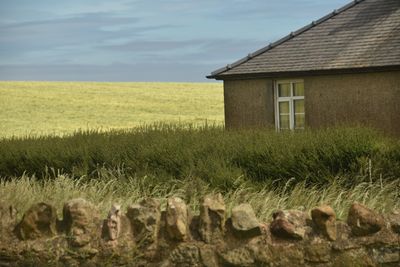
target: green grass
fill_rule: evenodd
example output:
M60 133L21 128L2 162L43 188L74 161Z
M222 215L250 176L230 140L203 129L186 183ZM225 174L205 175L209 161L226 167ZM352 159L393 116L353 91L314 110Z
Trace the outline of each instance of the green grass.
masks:
M221 83L113 83L79 82L6 82L0 81L0 137L55 134L60 135L71 133L79 129L101 129L105 130L127 128L160 121L202 124L206 121L219 124L223 124L223 92Z
M62 137L54 136L34 138L16 138L0 140L0 176L7 177L20 176L24 174L35 175L39 179L47 176L49 170L53 169L77 178L84 176L96 179L103 168L110 170L123 168L127 174L134 176L155 175L160 182L176 179L184 180L193 177L200 178L215 188L226 190L234 189L233 182L236 178L242 176L256 183L275 181L276 184L284 184L293 177L296 182L305 182L309 184L321 184L333 182L337 176L346 176L349 185L376 179L394 180L400 178L400 144L398 140L387 138L371 130L360 128L341 128L279 133L266 129L235 131L226 131L221 127L207 126L194 128L187 126L162 124L153 126L141 127L127 131L100 132L96 131L82 132Z

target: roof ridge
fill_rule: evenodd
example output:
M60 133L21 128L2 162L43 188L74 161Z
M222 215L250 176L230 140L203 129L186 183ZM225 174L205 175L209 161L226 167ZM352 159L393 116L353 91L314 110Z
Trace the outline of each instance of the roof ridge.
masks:
M217 75L229 70L240 65L261 54L268 51L285 42L303 33L337 15L338 15L347 10L366 0L353 0L353 1L345 5L338 9L336 9L332 12L309 24L293 32L274 42L272 42L268 45L252 53L250 53L245 57L223 67L216 70L211 73L207 78L213 78Z

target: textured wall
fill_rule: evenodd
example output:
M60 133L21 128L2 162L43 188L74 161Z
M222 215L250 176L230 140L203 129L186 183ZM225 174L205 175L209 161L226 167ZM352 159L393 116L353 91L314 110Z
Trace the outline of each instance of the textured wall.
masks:
M310 127L323 127L337 125L346 125L350 126L361 125L378 128L390 134L400 135L400 71L386 72L315 76L293 77L297 79L304 79L305 85L305 100L306 124ZM227 128L274 126L274 110L273 79L250 79L246 80L224 80L225 120Z
M331 207L324 205L315 208L308 212L293 210L279 210L273 213L272 222L259 222L250 204L242 204L233 208L229 219L221 194L205 196L201 202L199 215L194 215L182 199L175 197L168 198L166 207L162 210L158 199L145 199L122 210L120 205L114 204L108 214L102 218L94 205L82 199L75 199L65 203L62 213L62 220L58 220L57 211L51 205L44 203L35 204L25 213L21 220L16 221L16 210L10 205L0 202L0 266L133 266L176 267L263 266L288 267L293 266L321 267L372 266L400 266L400 212L383 215L355 202L350 208L346 222L336 220L335 212Z
M224 81L224 91L225 113L225 124L227 128L256 127L274 126L274 119L273 84L272 80L261 79L259 80L231 80Z
M400 71L395 72L370 73L358 74L332 75L307 77L304 79L305 83L306 122L308 126L313 127L329 126L337 124L343 124L354 125L356 124L370 126L381 129L388 133L400 135Z

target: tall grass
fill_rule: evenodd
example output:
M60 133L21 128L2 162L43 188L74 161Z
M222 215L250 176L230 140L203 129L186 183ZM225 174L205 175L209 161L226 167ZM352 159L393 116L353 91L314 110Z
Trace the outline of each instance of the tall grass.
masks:
M5 177L28 175L35 175L39 180L53 171L67 174L76 179L80 177L99 178L103 170L123 169L127 175L142 177L149 175L157 177L158 182L199 178L212 187L228 191L236 188L235 180L239 177L259 183L272 182L278 185L285 185L289 180L310 185L332 183L338 176L347 177L346 182L349 186L362 182L381 180L396 180L400 175L400 144L398 140L387 138L371 130L359 128L340 128L280 133L266 129L235 131L225 131L222 127L208 126L198 127L164 124L139 127L133 130L104 132L98 131L79 132L65 137L52 136L33 138L16 138L0 140L0 176Z
M167 182L161 182L154 176L134 177L127 175L122 171L108 171L104 170L99 179L88 179L84 177L73 179L67 175L59 175L55 177L38 180L34 177L24 175L18 179L14 179L7 181L0 181L0 191L1 201L11 203L17 208L20 217L32 204L43 201L54 205L60 214L63 203L73 198L82 197L94 203L105 217L112 203L121 203L124 209L129 205L137 202L141 199L147 197L159 198L164 206L167 196L178 196L184 199L194 211L198 211L199 201L204 194L220 192L200 179L194 178L183 181L175 179ZM339 218L344 219L347 215L348 209L353 201L361 202L380 212L388 212L400 208L399 180L389 182L381 181L360 183L349 187L343 185L347 180L340 176L333 183L322 186L308 186L303 182L291 184L295 181L289 181L286 185L278 186L268 182L261 185L244 180L240 177L234 181L237 185L234 189L224 192L224 196L228 212L236 205L243 203L250 203L261 220L266 221L271 220L271 214L277 209L295 209L308 210L323 203L331 205L337 213Z

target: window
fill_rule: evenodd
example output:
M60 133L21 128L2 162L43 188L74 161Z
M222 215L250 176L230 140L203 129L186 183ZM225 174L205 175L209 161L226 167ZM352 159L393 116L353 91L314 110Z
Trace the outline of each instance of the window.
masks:
M300 80L292 81L276 81L276 126L278 130L291 130L304 129L305 125L305 119L304 96L304 82Z

